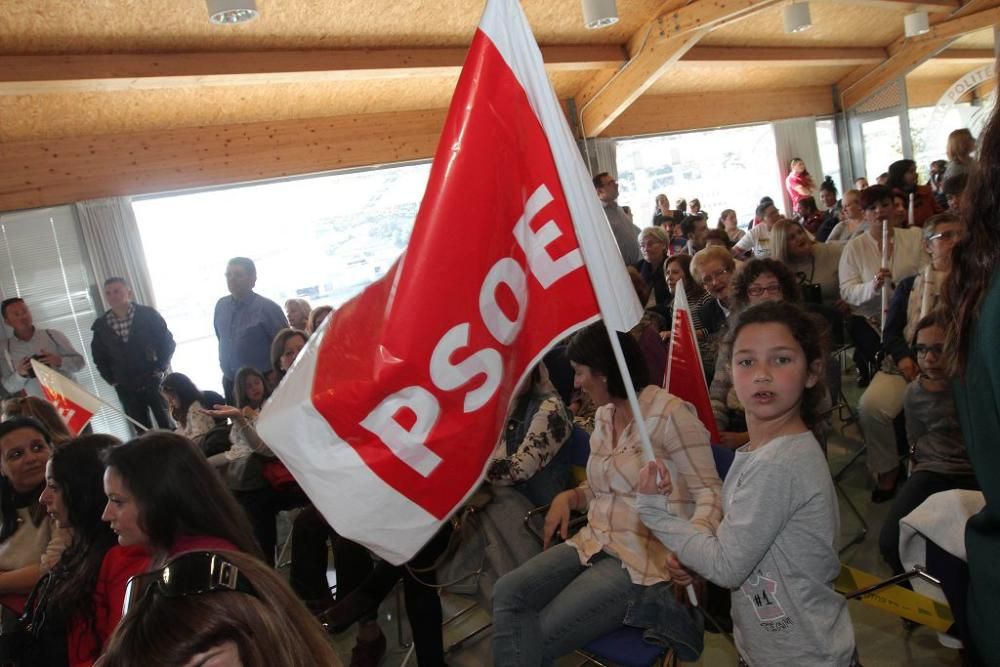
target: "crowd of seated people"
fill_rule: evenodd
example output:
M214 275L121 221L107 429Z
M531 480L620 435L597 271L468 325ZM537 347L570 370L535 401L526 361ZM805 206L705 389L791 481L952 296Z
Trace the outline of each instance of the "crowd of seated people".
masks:
M631 404L603 323L590 324L530 371L514 397L484 482L507 560L496 560L486 593L493 616L493 659L497 665L543 665L621 626L627 614L651 635L661 635L664 618L676 624L668 634L678 652L700 645L703 628L667 590L710 581L730 590L739 652L747 664L771 664L793 655L802 664L858 665L858 654L843 600L831 590L836 571L836 501L822 454L824 414L838 396L823 381L835 360L830 343L851 345L863 392L859 408L875 502L894 501L878 542L891 570L900 573L898 521L930 495L946 489L978 489L942 366L946 321L939 308L955 248L963 236L963 191L975 167L967 137L960 133L949 142L949 162L934 165L932 183L919 185L914 162L905 159L888 166L882 186L860 179L840 198L830 177L817 186L802 160L792 160L786 186L794 215L783 215L771 197L760 198L752 226L741 229L735 209L723 209L712 229L697 197L671 203L659 194L650 226L640 231L617 205L617 182L605 173L593 181L616 230L646 317L618 339L658 462L647 468ZM455 554L450 522L408 563L393 566L333 530L255 428L261 409L333 309L290 298L282 307L254 292L256 267L238 256L226 268L229 296L221 298L214 317L225 396L199 389L184 371L165 373L170 359L158 359L154 374L174 431L152 430L125 443L101 434L74 435L52 405L37 395L5 399L0 427L0 621L4 634L17 632L21 665L338 665L328 635L357 627L351 666L376 666L388 644L378 624L378 606L401 581L419 666L445 665L436 569ZM684 289L720 439L714 444L694 408L662 388L680 288ZM781 624L762 628L754 566L764 561L787 589L785 612L795 611L802 634L789 641ZM278 513L296 509L288 580L275 571ZM499 520L548 504L541 543ZM748 483L723 486L711 447L734 450ZM110 335L127 335L131 310L127 298L106 314ZM590 440L584 482L570 475L571 441ZM332 593L327 580L332 549L339 587ZM572 514L586 514L586 526L571 535ZM17 324L34 337L29 314ZM223 585L212 579L220 567L229 573ZM890 296L888 313L881 313L882 291ZM15 302L10 318L28 309Z

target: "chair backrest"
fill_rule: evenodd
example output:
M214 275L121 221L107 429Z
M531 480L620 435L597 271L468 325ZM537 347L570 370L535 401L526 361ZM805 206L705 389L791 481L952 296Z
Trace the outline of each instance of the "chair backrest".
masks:
M571 471L571 482L573 489L586 479L586 468L590 453L590 434L580 426L574 424L567 447L569 446Z

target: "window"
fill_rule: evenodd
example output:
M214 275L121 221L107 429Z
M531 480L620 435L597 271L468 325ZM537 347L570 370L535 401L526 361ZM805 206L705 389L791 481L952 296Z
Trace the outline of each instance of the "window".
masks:
M120 408L116 393L100 376L90 357L91 325L101 313L91 297L90 287L93 283L86 267L85 255L74 210L67 206L8 213L0 215L0 292L3 298L18 296L24 299L31 311L36 329L56 329L66 336L75 349L85 357L86 367L76 375L76 380L83 388L116 408ZM112 434L124 440L131 438L127 424L121 414L109 408L103 408L93 417L92 424L96 431ZM3 326L4 353L9 331Z
M773 130L769 124L642 138L617 142L618 179L620 186L619 204L631 206L636 226L642 228L651 224L657 194L666 193L673 207L680 198L689 201L698 197L704 211L709 213L709 226L714 227L722 210L733 208L742 222L752 221L758 201L765 195L780 200L782 189L778 169Z
M884 118L863 122L861 127L865 161L865 174L870 184L874 184L879 175L887 171L890 164L903 158L899 116L893 115Z
M200 389L222 389L213 317L216 301L228 293L223 275L229 258L240 255L254 259L259 279L254 291L282 305L288 298L304 298L314 306L324 304L339 306L385 273L406 246L429 173L430 164L417 165L281 181L134 200L134 208L159 308L178 343L171 368L188 375Z
M946 159L947 138L951 131L965 127L974 127L973 116L980 108L967 103L962 103L947 108L925 107L910 109L908 113L914 156L913 158L917 164L919 183L926 183L929 176L930 163L935 160Z
M844 192L840 162L835 123L833 119L816 120L816 132L820 158L824 173L815 178L817 188L826 176L830 175L840 194Z

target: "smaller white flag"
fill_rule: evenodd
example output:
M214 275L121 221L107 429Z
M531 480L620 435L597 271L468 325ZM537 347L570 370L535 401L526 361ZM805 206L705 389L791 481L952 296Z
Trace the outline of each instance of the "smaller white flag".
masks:
M102 401L85 390L72 380L46 365L32 359L31 366L48 401L53 404L66 423L72 434L78 435L102 405Z

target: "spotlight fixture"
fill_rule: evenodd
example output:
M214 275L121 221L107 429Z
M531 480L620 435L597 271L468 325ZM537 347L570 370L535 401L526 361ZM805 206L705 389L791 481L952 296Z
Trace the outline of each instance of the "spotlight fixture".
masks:
M225 25L243 23L253 20L258 16L255 0L206 0L210 21L217 25Z
M582 9L585 26L589 29L597 29L609 26L619 21L615 0L582 0Z
M785 7L783 11L783 18L784 32L790 34L800 32L808 29L812 27L810 11L808 2L803 2L797 3L793 3Z
M904 18L904 28L905 38L914 37L928 33L930 31L928 13L925 11L918 11L908 14Z

